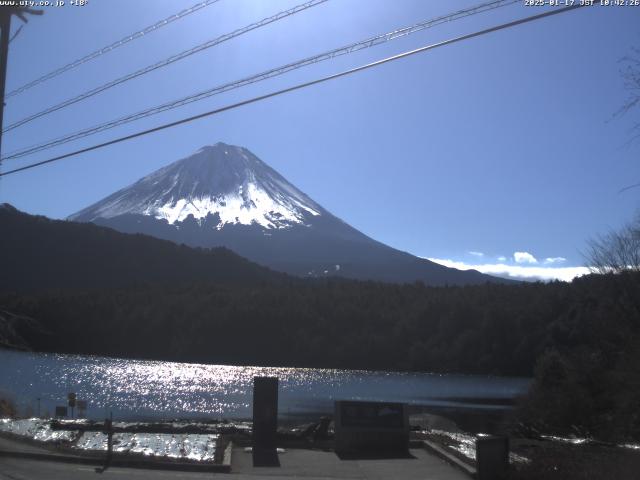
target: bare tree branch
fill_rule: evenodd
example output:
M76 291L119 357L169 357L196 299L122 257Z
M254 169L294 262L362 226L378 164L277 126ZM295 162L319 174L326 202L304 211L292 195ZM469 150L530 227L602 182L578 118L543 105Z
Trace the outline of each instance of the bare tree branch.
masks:
M588 241L587 251L585 255L587 262L591 271L595 273L619 273L627 270L636 271L640 271L640 214L638 214L632 222L626 225L617 231L612 231L604 235L601 235Z

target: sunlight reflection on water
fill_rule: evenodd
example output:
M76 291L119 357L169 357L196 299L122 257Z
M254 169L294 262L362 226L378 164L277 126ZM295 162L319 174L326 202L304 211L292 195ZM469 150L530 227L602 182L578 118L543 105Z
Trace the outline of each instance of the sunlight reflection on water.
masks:
M0 390L12 392L19 404L35 407L35 398L41 398L43 411L65 403L67 392L76 392L79 398L89 401L88 417L103 418L107 411L112 411L120 418L194 418L198 417L250 418L253 376L276 376L280 379L279 404L281 415L294 417L317 412L330 412L335 399L381 400L423 404L454 405L447 398L481 397L510 399L526 390L529 380L521 378L445 375L418 373L358 371L320 369L213 365L141 360L130 360L73 355L39 354L5 351L0 351Z

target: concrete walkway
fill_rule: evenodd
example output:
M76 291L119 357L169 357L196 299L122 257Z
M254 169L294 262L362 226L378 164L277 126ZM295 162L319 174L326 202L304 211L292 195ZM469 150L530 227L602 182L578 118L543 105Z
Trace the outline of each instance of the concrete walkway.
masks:
M217 477L244 480L263 478L270 480L300 478L312 480L327 479L388 479L407 480L411 479L432 480L470 480L469 476L424 449L411 449L411 455L416 458L398 459L352 460L341 460L332 452L299 449L287 450L279 456L281 467L264 467L254 468L251 454L245 452L243 448L233 448L231 462L231 473L198 473L179 471L135 469L112 467L102 474L96 473L94 467L87 465L80 465L22 458L0 457L0 480L11 479L29 480L34 479L68 480L81 479L95 479L111 476L122 478L136 478L153 480L177 478L192 479ZM56 455L50 450L0 437L0 450L5 450Z
M57 451L54 445L48 445L44 444L40 445L31 442L8 438L4 436L0 436L0 452L13 452L31 454L56 455L63 457L64 453Z
M341 460L332 452L313 450L288 450L279 456L281 467L253 467L251 454L239 448L233 450L231 475L239 479L251 479L265 477L272 479L289 479L293 478L318 479L381 479L407 480L411 479L432 480L470 480L469 476L435 456L422 449L412 449L411 454L416 458L400 459L350 460Z
M222 480L230 478L229 474L219 473L195 473L191 472L156 470L113 467L108 469L103 473L98 473L95 466L25 459L0 457L0 480L102 480L106 477L121 480L127 479L148 480L199 480L210 479L214 477Z

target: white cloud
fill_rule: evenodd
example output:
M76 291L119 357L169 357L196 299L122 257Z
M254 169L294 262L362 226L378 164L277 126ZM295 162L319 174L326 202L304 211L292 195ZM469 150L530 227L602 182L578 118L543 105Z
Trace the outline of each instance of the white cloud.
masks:
M483 257L484 255L484 253L477 251L468 251L467 253L471 255L479 257Z
M447 267L463 270L473 269L491 275L522 280L533 280L550 281L555 280L570 281L576 277L591 273L587 267L568 267L536 266L508 265L503 263L495 264L478 264L474 265L448 259L427 258L429 260ZM527 253L525 252L515 252L518 253Z
M555 264L562 263L566 262L566 258L562 257L549 257L544 260L544 264Z
M508 259L504 256L500 256L496 259L501 262L504 262Z
M536 258L531 254L527 252L514 252L513 256L516 263L522 264L526 263L527 264L537 264L538 262Z

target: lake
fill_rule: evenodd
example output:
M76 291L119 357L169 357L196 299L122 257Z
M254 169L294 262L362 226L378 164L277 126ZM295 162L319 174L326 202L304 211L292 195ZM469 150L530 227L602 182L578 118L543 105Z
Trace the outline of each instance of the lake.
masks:
M276 376L280 378L279 399L279 416L289 420L317 419L319 415L332 413L334 399L349 399L402 402L439 408L448 407L489 410L504 409L507 404L527 390L531 380L526 378L395 372L215 365L109 358L91 356L27 353L0 349L0 395L9 394L15 401L22 415L29 409L37 415L39 397L41 414L53 413L56 405L66 405L67 392L75 392L78 398L88 401L87 418L102 419L110 412L120 420L175 419L246 419L250 417L253 376Z

